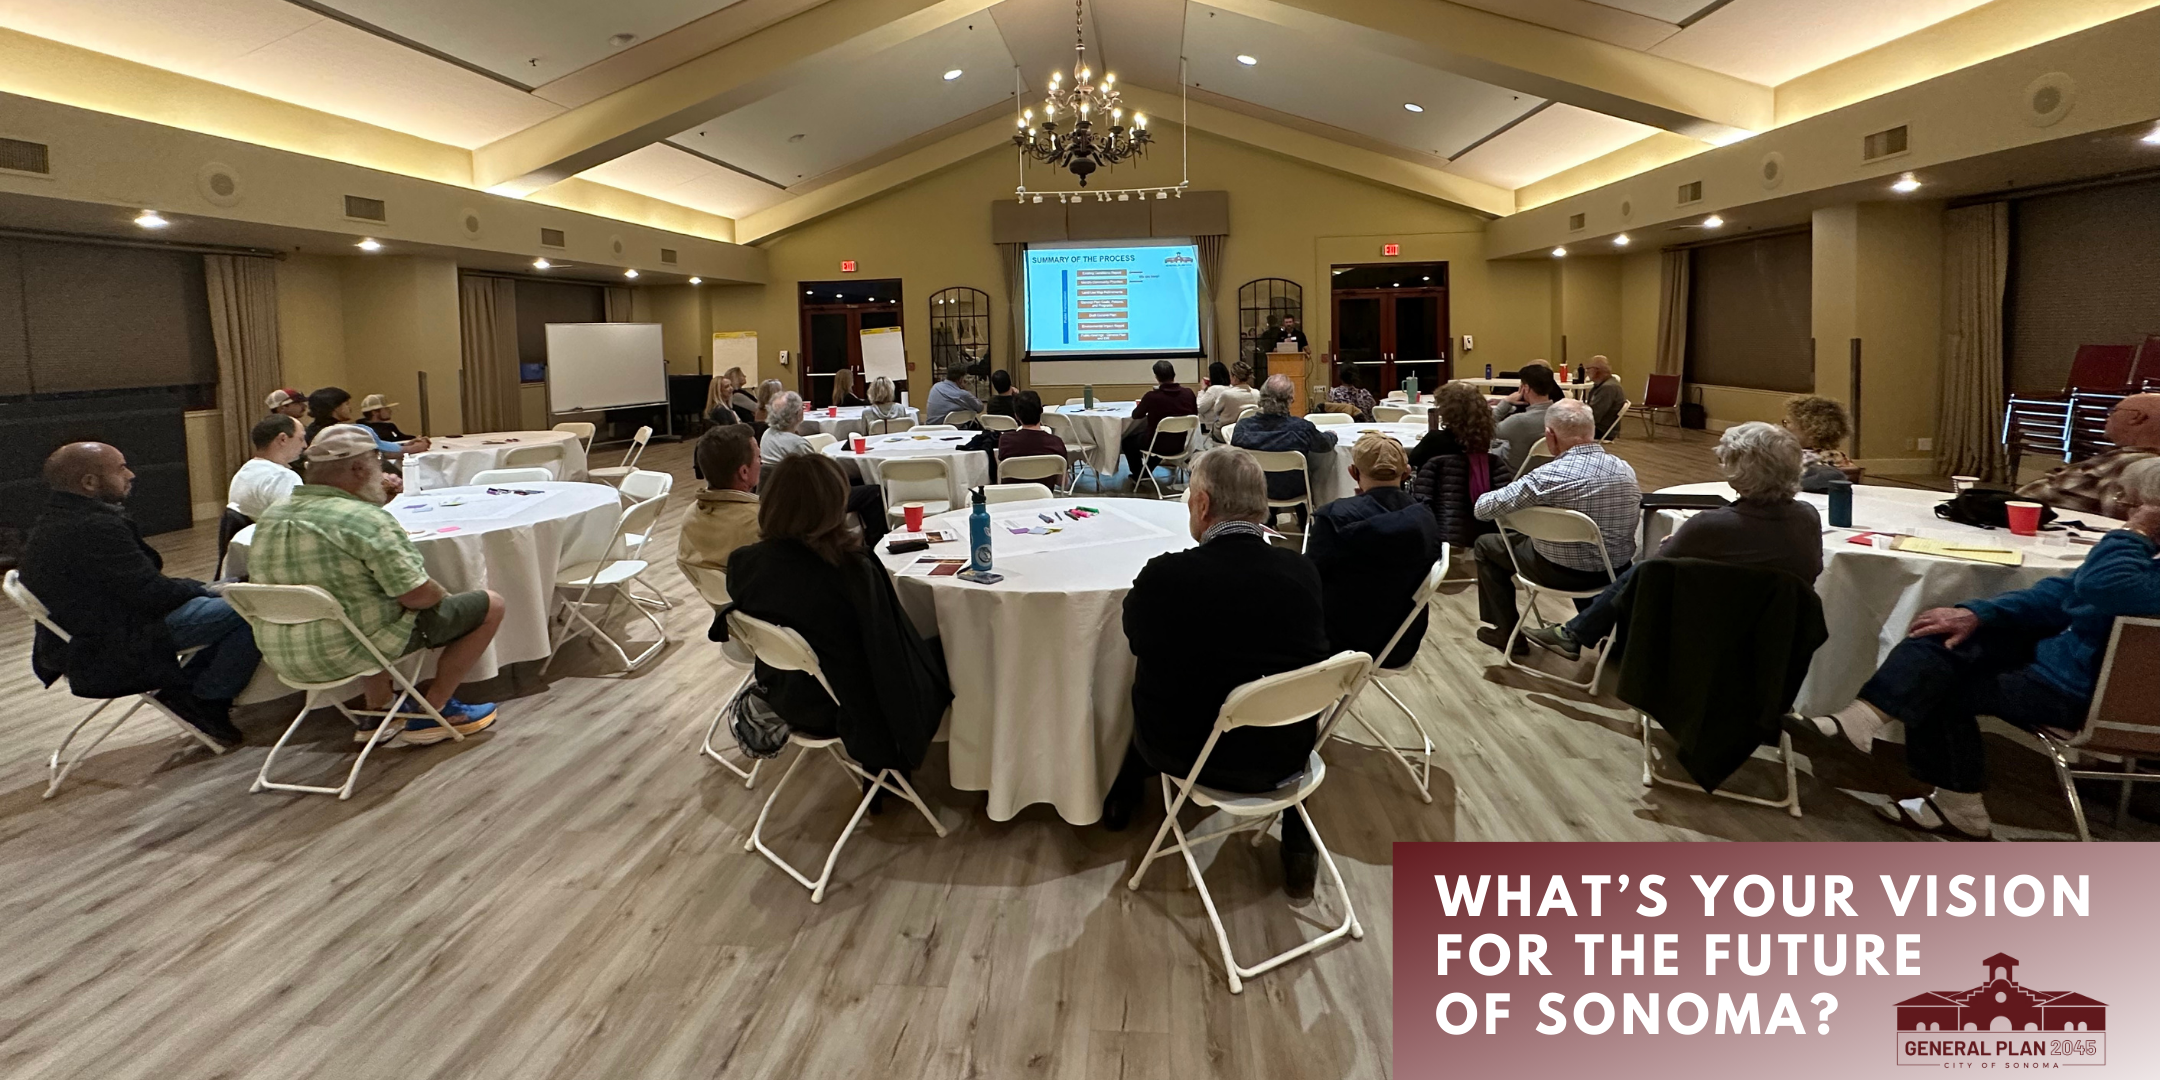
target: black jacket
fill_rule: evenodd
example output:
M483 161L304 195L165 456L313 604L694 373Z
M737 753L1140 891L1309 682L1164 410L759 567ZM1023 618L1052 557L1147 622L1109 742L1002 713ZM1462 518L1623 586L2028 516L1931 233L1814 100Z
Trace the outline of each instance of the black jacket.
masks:
M1695 781L1711 792L1737 771L1758 745L1775 743L1817 648L1828 638L1821 603L1811 584L1789 574L1698 559L1653 558L1637 564L1618 599L1626 613L1618 642L1621 653L1618 697L1653 717L1678 743L1678 760Z
M180 671L165 616L188 601L209 594L201 582L163 576L161 555L144 541L139 526L119 507L73 493L55 492L29 535L20 568L21 580L73 639L66 644L40 626L33 648L33 672L48 685L64 674L75 694L99 699L162 689L180 682Z
M1439 557L1443 542L1431 511L1400 486L1376 487L1366 494L1334 501L1314 511L1305 553L1321 574L1327 637L1333 650L1356 650L1379 656L1414 605L1413 594ZM1422 613L1383 661L1383 667L1400 668L1410 663L1425 635L1427 619Z
M1331 655L1324 629L1321 582L1318 571L1300 554L1272 546L1257 535L1229 535L1187 550L1154 557L1137 576L1123 604L1123 628L1137 663L1132 689L1134 744L1149 766L1181 779L1191 770L1229 692L1241 684L1317 662ZM1203 778L1208 785L1247 791L1266 790L1303 768L1318 736L1315 719L1280 727L1238 729L1219 741ZM1221 627L1239 627L1236 633L1216 632ZM1204 602L1206 622L1197 622Z
M1462 548L1470 545L1482 534L1497 530L1493 522L1479 520L1474 513L1475 496L1470 492L1471 462L1453 432L1444 430L1429 433L1408 457L1414 476L1411 487L1414 498L1431 508L1445 542ZM1514 477L1505 452L1487 452L1488 490L1495 490L1511 482Z
M795 539L768 539L739 549L729 558L729 584L734 610L798 632L812 648L839 701L838 707L811 676L756 666L773 708L795 728L823 738L838 734L851 758L873 773L886 767L907 771L918 767L952 697L941 651L920 637L898 602L890 575L865 552L836 567ZM715 621L714 636L724 639L725 621Z

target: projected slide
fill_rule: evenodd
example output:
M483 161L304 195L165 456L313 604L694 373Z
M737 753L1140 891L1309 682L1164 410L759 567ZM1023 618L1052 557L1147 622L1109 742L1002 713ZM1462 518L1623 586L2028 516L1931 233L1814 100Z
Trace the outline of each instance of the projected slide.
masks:
M1194 354L1199 348L1197 253L1194 245L1169 245L1031 248L1026 253L1026 318L1029 354L1038 357L1066 357Z

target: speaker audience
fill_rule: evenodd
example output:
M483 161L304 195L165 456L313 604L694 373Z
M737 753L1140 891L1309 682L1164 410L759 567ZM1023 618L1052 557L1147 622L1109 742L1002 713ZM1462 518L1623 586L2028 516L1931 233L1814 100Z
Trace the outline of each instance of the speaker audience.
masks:
M804 402L799 394L790 391L777 394L766 402L766 430L759 442L764 463L768 468L789 455L816 453L808 440L796 432L804 416Z
M1176 454L1184 451L1185 435L1175 433L1165 437L1159 446L1154 444L1155 430L1160 421L1167 418L1196 415L1196 398L1191 390L1176 383L1175 365L1167 360L1158 360L1153 364L1152 372L1157 384L1140 398L1134 409L1133 424L1128 426L1121 443L1132 481L1136 486L1141 476L1154 467L1155 457L1142 458L1152 450L1156 454Z
M880 421L905 418L908 410L897 403L894 386L888 377L880 376L871 381L868 391L868 405L863 415L868 430L869 421Z
M392 410L396 407L396 403L388 403L383 394L371 394L364 398L358 407L361 424L376 433L379 438L400 444L418 442L419 438L403 431L394 423ZM426 449L424 445L418 449Z
M1545 432L1545 412L1563 395L1550 369L1540 361L1523 366L1518 373L1519 387L1495 406L1496 436L1507 443L1508 464L1512 473L1520 475L1527 457L1537 441ZM1548 448L1557 455L1559 448L1548 443Z
M1845 470L1852 467L1851 460L1842 449L1850 431L1850 424L1844 405L1832 399L1814 395L1800 395L1787 400L1782 426L1796 437L1802 449L1803 463L1802 490L1818 494L1829 491L1831 483L1847 479Z
M683 519L678 536L678 563L727 573L730 557L736 550L758 540L759 499L756 493L762 470L762 459L757 441L748 424L732 424L708 430L697 442L693 456L706 484Z
M272 391L266 398L265 405L267 412L304 420L309 415L308 404L308 396L295 389L285 388Z
M1327 504L1314 511L1305 550L1322 580L1326 633L1333 650L1357 650L1382 658L1382 667L1397 668L1409 665L1424 638L1428 619L1422 613L1391 652L1382 652L1414 605L1413 595L1443 550L1439 526L1429 508L1413 498L1402 485L1410 472L1405 451L1392 436L1369 431L1352 446L1350 472L1359 493Z
M2127 396L2109 412L2104 434L2116 447L2062 467L2017 489L2021 498L2046 504L2061 512L2123 517L2135 503L2125 482L2125 471L2139 462L2160 457L2160 393L2144 393Z
M1008 458L1041 455L1066 456L1067 450L1063 438L1041 426L1044 407L1038 394L1031 389L1015 394L1014 416L1019 426L1015 431L1000 433L998 440L998 457L1001 461Z
M302 481L293 466L306 446L305 432L299 420L275 413L257 422L249 432L254 454L233 476L228 489L228 508L252 521L259 518L268 507L284 500Z
M1339 365L1337 371L1337 384L1329 391L1328 401L1333 404L1348 406L1357 421L1362 422L1373 422L1372 411L1375 404L1375 397L1367 385L1368 380L1362 369L1347 363Z
M1532 403L1544 420L1544 437L1556 457L1539 468L1478 499L1473 510L1479 519L1493 521L1512 511L1535 505L1581 511L1597 524L1615 573L1633 561L1640 492L1633 469L1596 442L1590 406L1578 401ZM1497 532L1478 537L1473 546L1478 570L1479 616L1486 625L1476 631L1479 641L1503 649L1518 615L1509 546L1527 580L1566 591L1587 591L1608 586L1605 560L1594 545L1583 542L1558 543ZM1526 650L1525 643L1518 639L1516 650ZM1530 386L1529 369L1525 369L1525 386Z
M1253 372L1250 365L1242 360L1226 367L1221 361L1211 365L1208 383L1197 397L1196 408L1204 430L1214 437L1223 427L1236 423L1244 408L1258 404L1259 391L1251 385Z
M942 424L954 412L962 410L979 415L984 411L983 403L961 384L967 374L967 365L961 361L954 361L946 368L946 377L933 386L928 396L924 410L926 421L932 424Z
M1589 385L1584 398L1593 410L1595 429L1600 439L1618 436L1615 425L1628 400L1623 386L1613 374L1609 359L1602 355L1593 355L1583 366L1584 376Z
M1493 523L1479 519L1474 513L1475 501L1489 491L1505 486L1515 477L1506 457L1506 443L1496 441L1493 413L1479 387L1460 381L1443 385L1436 394L1434 406L1442 426L1426 435L1407 457L1414 474L1412 493L1432 510L1444 540L1455 547L1469 548L1477 537L1496 530Z
M1307 475L1334 467L1335 440L1310 422L1289 412L1296 387L1286 375L1270 375L1262 385L1257 398L1258 412L1245 420L1235 422L1231 440L1234 446L1250 450L1299 452L1307 459ZM1300 479L1291 473L1272 473L1265 476L1267 497L1274 499L1289 499L1300 495Z
M996 415L1015 416L1016 395L1010 373L1004 369L997 369L990 374L990 382L993 393L987 405L987 413Z
M833 373L834 385L831 404L840 407L858 407L866 404L865 399L855 393L856 374L852 368L842 368Z

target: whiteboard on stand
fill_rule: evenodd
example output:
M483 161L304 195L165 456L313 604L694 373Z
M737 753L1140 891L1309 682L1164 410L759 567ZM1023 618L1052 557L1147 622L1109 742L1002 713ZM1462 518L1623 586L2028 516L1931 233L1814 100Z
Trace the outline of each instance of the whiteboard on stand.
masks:
M550 323L545 326L548 362L547 375L549 410L558 414L623 407L666 404L669 399L660 323Z
M889 379L896 385L907 378L901 327L864 329L860 334L864 376L866 383L881 377Z

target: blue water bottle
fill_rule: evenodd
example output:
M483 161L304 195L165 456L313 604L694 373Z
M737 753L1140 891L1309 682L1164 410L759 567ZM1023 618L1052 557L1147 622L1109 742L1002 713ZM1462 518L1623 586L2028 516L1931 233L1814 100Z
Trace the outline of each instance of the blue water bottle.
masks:
M1830 526L1838 528L1852 528L1852 510L1853 486L1848 480L1832 481L1829 486L1828 515Z
M1484 366L1484 378L1488 380L1493 379L1493 366L1489 363Z
M969 519L971 560L969 570L976 573L988 573L992 565L991 532L991 518L986 506L984 489L976 488L973 492L973 508Z

